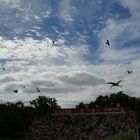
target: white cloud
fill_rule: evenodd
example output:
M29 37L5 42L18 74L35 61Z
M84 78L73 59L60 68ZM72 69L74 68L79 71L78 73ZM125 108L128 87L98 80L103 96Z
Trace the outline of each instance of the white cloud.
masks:
M95 23L90 24L92 18L98 18L97 11L104 6L101 2L89 1L88 2L80 1L77 7L69 0L62 0L56 7L58 13L52 17L58 17L64 20L61 24L64 28L68 27L65 24L71 23L69 28L73 28L72 31L76 28L72 24L74 20L80 21L79 17L82 17L80 29L83 29L85 34L81 34L78 30L74 32L80 37L71 46L66 44L68 40L63 39L67 36L71 34L71 30L68 29L61 33L61 39L56 39L54 46L51 39L46 37L45 39L40 40L36 40L30 37L27 37L23 39L16 37L13 40L4 38L5 28L9 31L15 33L15 32L20 33L26 32L26 35L31 36L32 33L39 37L43 37L42 27L38 25L45 18L49 18L54 11L51 8L50 3L47 5L38 1L29 1L31 2L15 0L0 0L0 11L5 11L0 14L1 21L0 28L2 35L0 38L0 63L5 67L6 71L0 70L0 99L7 101L23 100L26 102L40 95L54 97L58 100L60 105L67 107L82 101L88 102L95 99L98 95L102 94L102 95L122 90L126 93L132 95L139 96L139 90L140 76L139 72L140 66L140 59L139 55L140 51L138 44L129 44L129 42L140 38L140 25L138 5L139 1L132 2L124 0L119 3L124 7L128 7L132 15L127 19L121 20L112 19L109 17L105 17L109 20L105 21L104 16L108 16L106 10L113 2L108 2L103 15L99 16L99 21L101 24L105 24L104 29L101 30L96 27ZM98 33L99 49L92 54L97 53L98 57L93 59L104 60L97 65L92 63L92 60L87 61L84 57L89 55L89 47L86 43L86 39L89 37L88 30ZM119 80L123 80L121 84L123 87L109 88L111 87L105 83L111 81L116 82ZM110 47L106 47L105 42L109 38L111 45ZM54 31L59 34L58 26L52 26ZM134 71L132 75L128 75L126 71L130 69ZM18 94L14 94L13 90L18 88L19 90ZM37 92L36 87L40 88L41 93ZM85 24L84 19L86 19L89 26ZM126 44L128 44L128 46L124 48L121 47ZM11 14L16 17L8 16Z
M40 24L44 18L47 18L51 16L52 10L50 6L50 3L46 4L44 0L44 2L42 2L35 0L28 1L24 0L0 0L0 17L1 21L0 26L0 35L8 38L12 36L13 37L18 35L18 37L21 36L26 36L30 34L25 34L30 31L33 26L38 26L39 22ZM35 31L36 36L40 37L40 32ZM34 35L29 35L32 36Z
M139 48L124 48L120 49L108 48L104 48L100 55L101 56L99 57L105 61L107 62L105 63L128 63L135 59L139 58L140 50Z
M87 45L82 44L77 44L71 47L65 45L65 41L57 40L55 45L52 45L52 41L48 38L40 41L29 38L23 40L19 40L15 38L13 41L5 39L1 37L0 51L2 54L0 57L2 63L6 70L5 72L1 70L1 74L0 81L1 85L0 90L0 96L2 100L9 101L23 100L26 102L31 99L35 98L39 95L43 95L53 97L55 97L63 107L74 106L72 103L77 103L81 101L87 102L96 99L94 98L101 94L103 95L109 93L116 92L122 90L128 94L133 94L139 97L139 87L138 83L140 82L139 68L140 64L140 59L133 59L130 64L114 64L108 59L112 59L112 55L107 57L108 53L113 51L114 57L121 57L125 55L124 61L129 58L132 59L135 55L135 49L124 49L120 55L118 55L120 51L115 49L107 48L105 49L111 49L101 54L105 56L103 56L107 63L103 63L96 65L87 63L83 58L84 55L88 54L88 50ZM120 79L124 81L120 84L124 86L121 88L109 88L111 87L105 83L111 81L116 82ZM127 69L133 70L133 74L128 76ZM13 89L19 89L18 94L14 94ZM41 93L37 93L36 86L41 90ZM118 61L115 59L111 61ZM64 76L67 75L68 77Z
M20 0L0 0L0 9L3 8L19 8L20 6Z
M62 0L62 2L60 4L59 10L59 14L60 18L62 18L65 22L69 22L70 23L74 21L73 17L72 19L71 11L71 7L70 0Z
M119 0L119 1L124 7L129 8L130 11L133 17L139 18L140 16L140 6L139 8L140 4L140 1L138 0L132 0L134 1L130 0Z
M127 19L121 20L117 20L109 19L106 21L106 25L104 29L101 30L98 34L99 43L100 45L99 50L101 59L102 59L108 62L121 62L125 63L132 62L130 61L139 58L140 51L139 44L135 43L135 41L139 40L140 38L140 20L138 19L134 19L136 18L132 16L132 17ZM107 39L108 41L109 39L111 46L109 47L105 44ZM134 43L132 44L133 41Z

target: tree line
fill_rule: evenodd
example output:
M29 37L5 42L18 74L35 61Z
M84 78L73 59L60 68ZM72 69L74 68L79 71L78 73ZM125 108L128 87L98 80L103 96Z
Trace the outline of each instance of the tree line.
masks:
M19 102L13 103L9 102L3 103L0 104L0 139L8 139L6 138L13 139L24 138L26 133L27 130L28 132L28 127L32 121L36 118L41 117L47 117L47 115L51 115L51 114L54 110L55 109L59 107L56 99L43 96L40 96L35 99L29 102L29 104L25 106L23 102ZM80 102L77 106L76 104L76 108L86 108L88 104L88 108L103 107L108 107L118 105L124 107L126 107L137 112L138 121L140 121L140 100L139 98L128 96L121 91L117 93L113 93L109 95L101 96L101 95L97 97L95 101L92 101L87 104Z

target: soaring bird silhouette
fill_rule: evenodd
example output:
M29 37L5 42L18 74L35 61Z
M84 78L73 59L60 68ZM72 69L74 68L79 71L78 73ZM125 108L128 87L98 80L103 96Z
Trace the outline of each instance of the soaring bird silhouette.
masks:
M127 70L128 74L132 74L132 71Z
M38 89L40 88L36 88L39 93L42 92Z
M53 46L55 42L55 41L56 40L52 40Z
M68 75L65 75L65 77L68 77Z
M1 64L1 68L4 72L5 71L5 67L3 63Z
M17 93L18 91L18 89L14 89L14 92Z
M2 67L2 70L5 71L5 69L6 68Z
M121 87L123 86L119 85L119 84L122 80L119 81L115 83L116 82L107 82L107 84L111 84L111 87L117 86Z
M109 47L110 45L110 43L108 39L106 42L106 43Z

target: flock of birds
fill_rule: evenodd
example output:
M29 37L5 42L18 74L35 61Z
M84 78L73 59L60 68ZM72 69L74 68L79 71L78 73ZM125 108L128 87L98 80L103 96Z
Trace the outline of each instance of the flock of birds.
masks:
M119 82L108 82L106 83L111 85L111 87L117 86L120 87L122 87L122 85L120 85L120 82L122 82L122 80L117 81ZM107 47L108 46L110 46L110 42L108 39L106 42ZM39 88L37 86L36 88L37 92L40 93L41 92ZM18 93L19 90L17 89L12 90L15 92L13 93ZM1 66L1 69L4 71L6 71L4 66ZM132 74L132 71L128 70L127 71L128 74ZM52 44L54 45L55 44L55 40L52 40ZM70 77L67 75L65 75L65 77ZM25 85L24 88L26 88Z
M118 86L118 87L122 87L122 85L120 85L120 82L122 82L122 80L117 81L119 82L107 82L107 84L111 84L111 87ZM110 43L108 39L106 42L106 45L110 46ZM128 74L132 74L132 71L128 70L127 71Z
M119 82L107 82L107 84L111 84L111 87L118 86L118 87L122 87L122 85L120 85L120 82L122 82L122 80L117 81ZM127 70L128 74L132 74L132 71Z
M18 89L14 89L13 91L14 93L18 93L19 90ZM37 86L36 88L37 92L40 93L41 92L39 88ZM5 67L2 65L1 68L3 71L6 71ZM52 44L54 45L55 44L55 40L52 40ZM66 74L65 77L68 77ZM24 88L26 88L25 85Z

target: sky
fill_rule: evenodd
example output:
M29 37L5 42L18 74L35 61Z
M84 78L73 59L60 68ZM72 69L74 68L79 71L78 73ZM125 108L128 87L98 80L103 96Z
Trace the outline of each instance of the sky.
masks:
M87 103L95 100L98 95L104 95L120 91L124 91L125 94L138 97L140 96L140 35L140 0L60 0L0 0L0 81L0 102L9 102L22 101L28 104L28 101L36 98L39 96L55 97L61 107L73 107L80 102L84 102ZM111 88L105 82L115 82L122 80L121 84L124 87L115 87ZM106 46L106 40L110 40L110 46ZM132 70L134 73L128 75L127 70ZM19 90L17 94L13 93L14 88ZM36 88L40 89L40 93L37 92ZM54 45L51 41L55 40ZM1 70L4 66L5 71Z

